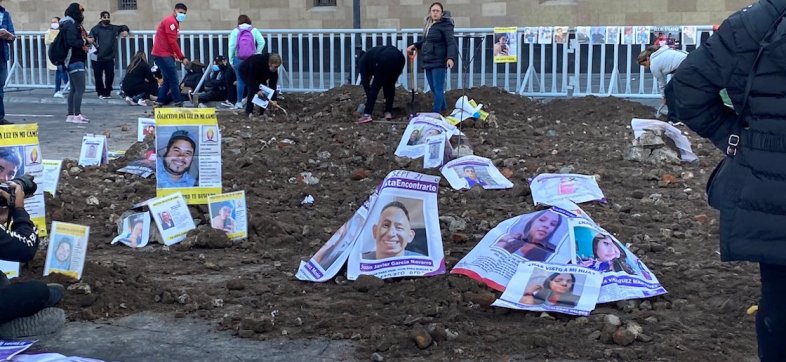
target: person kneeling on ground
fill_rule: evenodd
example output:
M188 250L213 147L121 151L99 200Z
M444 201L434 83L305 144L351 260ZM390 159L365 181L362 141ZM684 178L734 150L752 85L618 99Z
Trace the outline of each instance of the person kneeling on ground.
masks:
M242 62L238 70L239 77L246 85L247 95L245 113L250 116L253 111L254 103L252 102L254 95L258 95L264 99L264 95L260 90L260 85L264 85L274 90L274 94L269 100L272 106L276 104L278 93L277 89L278 73L278 69L282 62L280 55L276 53L264 53L254 55ZM260 107L260 115L264 114L265 109Z
M61 309L51 308L58 304L64 295L64 287L58 284L45 284L39 281L30 281L11 284L4 273L0 272L0 338L16 338L53 333L62 327L65 321L65 315ZM4 260L24 263L33 259L40 243L37 230L24 206L24 193L21 186L9 181L15 198L0 189L0 195L7 206L0 207L0 259ZM4 170L15 170L19 162L18 156L0 148L0 166L7 166ZM13 172L0 174L0 181L7 182ZM11 228L7 227L11 221Z
M361 53L358 58L358 67L361 77L361 82L365 91L367 100L363 112L364 114L358 119L358 123L366 123L372 121L372 115L374 106L380 89L383 89L385 100L385 105L384 118L388 120L392 119L392 111L395 94L395 85L398 78L403 71L406 61L404 55L395 46L377 46L364 53Z
M139 105L146 106L149 98L157 96L158 88L158 84L157 80L154 76L150 66L147 61L145 52L140 50L133 57L127 69L121 86L123 91L126 95L125 100L129 105Z
M192 98L193 102L198 104L199 107L206 107L206 102L217 101L223 101L222 105L232 108L237 100L237 94L234 87L235 79L235 74L233 69L227 65L227 59L223 56L219 55L215 59L208 76L203 85L204 91L194 94Z

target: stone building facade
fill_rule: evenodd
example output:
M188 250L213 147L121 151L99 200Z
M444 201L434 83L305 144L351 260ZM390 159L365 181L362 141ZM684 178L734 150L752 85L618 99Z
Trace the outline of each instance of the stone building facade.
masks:
M558 26L605 25L706 25L719 23L731 13L749 4L752 0L508 0L504 1L486 0L443 0L446 9L452 12L458 28L484 28L498 26L536 26L551 25ZM238 14L248 14L257 27L269 29L344 29L353 27L353 0L222 0L196 1L180 0L189 6L188 16L183 25L182 30L227 30L235 27ZM86 24L90 26L98 22L100 11L107 10L113 14L113 23L129 25L132 30L154 30L159 21L172 10L177 0L81 0L81 4L85 7ZM360 0L360 28L420 28L431 0ZM62 15L69 1L57 0L16 0L2 2L12 14L17 29L30 31L47 29L50 17Z

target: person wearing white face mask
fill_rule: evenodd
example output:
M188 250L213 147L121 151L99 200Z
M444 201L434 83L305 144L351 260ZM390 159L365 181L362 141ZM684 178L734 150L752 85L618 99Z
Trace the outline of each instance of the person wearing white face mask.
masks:
M159 105L166 105L173 101L175 106L182 106L181 94L178 83L179 81L175 61L181 61L186 67L191 63L183 54L178 43L179 31L180 23L186 20L187 6L182 3L177 3L172 14L164 18L160 23L157 29L151 54L155 64L161 71L163 78L163 84L159 89L157 101Z
M69 80L68 74L62 65L54 65L47 56L46 60L47 62L47 69L50 70L55 71L55 89L54 98L63 98L64 96L61 90L61 83L64 85L63 88L67 88L67 84ZM47 31L45 37L45 44L48 50L50 45L58 35L60 31L59 27L60 17L53 17L51 20L50 27Z

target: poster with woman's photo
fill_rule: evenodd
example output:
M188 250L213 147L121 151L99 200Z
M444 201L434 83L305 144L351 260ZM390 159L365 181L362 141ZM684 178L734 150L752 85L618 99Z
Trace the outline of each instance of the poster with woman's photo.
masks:
M301 261L296 277L300 280L306 281L323 282L331 279L338 273L348 259L350 253L353 248L359 233L365 222L368 215L368 210L375 201L377 197L376 191L369 198L353 215L350 219L343 224L321 248L307 261Z
M395 153L395 155L400 157L417 158L425 156L428 152L428 138L432 136L443 135L448 138L453 136L462 134L455 126L451 125L444 120L435 118L421 114L411 119L403 134Z
M34 182L38 184L43 177L44 166L42 152L39 146L38 133L39 129L36 123L29 124L13 124L0 126L0 134L4 135L0 139L0 168L5 179L9 180L26 175L34 176ZM44 196L44 188L39 185L32 197L26 197L24 203L25 209L29 213L31 221L35 224L38 229L40 238L47 235L47 229Z
M518 61L517 31L517 27L494 27L494 34L493 57L494 63L514 63Z
M90 227L81 225L54 221L50 235L43 275L46 276L52 273L56 273L65 275L77 280L81 279L84 266Z
M555 27L554 28L554 43L557 44L565 44L568 42L569 36L569 27L567 26L557 26Z
M157 108L155 112L156 166L156 194L160 197L180 192L189 204L207 204L207 196L220 194L222 190L221 140L214 108L187 109L183 108Z
M560 201L568 200L578 204L591 201L605 202L606 199L594 176L574 174L555 174L545 173L537 176L530 181L530 188L534 204L553 205Z
M476 156L464 156L447 163L442 169L442 173L453 188L457 190L462 189L471 189L472 187L479 186L485 189L505 189L513 187L513 183L504 176L496 167L490 159Z
M533 262L519 264L517 271L500 298L492 304L494 306L534 311L556 312L574 315L588 315L595 308L598 298L602 280L600 273L593 270L573 265L558 265Z
M605 43L614 45L620 43L620 31L621 27L615 26L608 26L610 27L606 27L606 32Z
M647 26L637 26L639 27L635 27L635 44L645 45L650 44L650 35L651 27Z
M378 190L378 196L369 210L367 219L349 256L347 278L354 281L360 274L373 275L382 279L386 278L410 276L426 276L443 274L445 270L445 262L439 222L437 195L440 177L405 171L393 171L387 175Z
M666 291L655 276L644 264L640 259L610 233L604 230L588 219L570 219L570 236L571 244L574 248L575 259L572 263L602 273L603 285L600 291L599 303L603 303L628 299L650 297L666 293Z
M566 211L555 207L522 215L503 221L485 235L481 241L455 266L451 273L461 274L485 283L495 290L503 291L515 273L519 264L526 261L535 261L553 264L566 264L572 260L572 248L569 242L569 218L576 216Z
M148 136L155 137L155 130L156 126L155 119L151 118L147 118L139 117L138 120L138 129L137 141L142 142Z
M621 44L626 45L631 45L636 44L636 28L632 26L626 26L622 28L622 39Z
M237 191L235 192L208 196L208 202L210 222L212 228L224 231L231 240L241 240L247 238L247 215L245 191Z
M128 216L123 219L118 228L118 235L112 240L111 244L121 243L132 248L140 248L145 246L149 243L151 221L149 212L141 212L128 215Z
M181 193L177 193L162 197L157 198L147 204L155 222L165 245L169 246L184 240L188 231L192 230L196 228L185 199Z
M682 26L682 45L697 45L697 26Z

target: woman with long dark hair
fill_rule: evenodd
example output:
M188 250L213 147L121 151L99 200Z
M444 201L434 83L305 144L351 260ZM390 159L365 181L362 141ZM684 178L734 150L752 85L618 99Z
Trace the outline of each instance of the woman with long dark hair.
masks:
M126 74L122 82L122 89L126 96L125 101L130 105L136 105L147 106L147 101L152 95L157 94L158 88L158 83L152 72L145 53L143 50L139 50L133 57L126 70Z
M93 43L94 39L88 35L82 24L84 17L83 13L85 8L78 3L71 3L65 11L64 16L60 22L60 31L69 49L68 54L65 60L65 67L69 75L70 80L71 90L67 97L68 111L66 122L73 123L88 123L90 120L81 113L81 109L82 97L85 91L87 50Z

